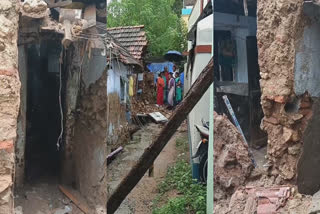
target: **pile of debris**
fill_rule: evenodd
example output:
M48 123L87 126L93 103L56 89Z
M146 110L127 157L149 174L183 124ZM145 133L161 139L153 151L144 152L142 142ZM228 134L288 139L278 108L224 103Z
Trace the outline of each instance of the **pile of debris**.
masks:
M254 169L254 166L251 159L248 146L237 129L228 119L225 115L219 115L214 111L214 172L214 187L215 213L224 214L256 214L288 213L292 214L299 213L318 213L320 206L317 206L320 200L319 193L315 194L312 200L310 196L302 195L298 193L295 186L291 185L279 185L274 176L269 175L268 168L264 169L258 167Z
M149 102L145 101L139 101L135 99L132 99L132 115L136 115L141 113L148 114L154 112L160 112L165 116L168 118L169 118L172 112L173 111L168 110L165 106L158 106L155 104L150 104Z
M250 175L253 168L253 164L249 154L248 145L244 141L241 135L238 131L236 127L231 123L225 115L219 115L214 111L214 166L215 174L214 172L215 192L215 200L220 200L225 198L229 196L233 193L235 189L244 184L246 180Z
M149 72L150 73L144 73L143 86L143 90L142 99L146 102L150 104L156 104L156 90L154 80L154 74Z

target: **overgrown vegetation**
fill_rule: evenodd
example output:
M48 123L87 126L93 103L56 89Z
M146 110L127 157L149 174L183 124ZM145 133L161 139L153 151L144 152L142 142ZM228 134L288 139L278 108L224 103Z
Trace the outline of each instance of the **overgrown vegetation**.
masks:
M206 210L206 187L196 182L192 179L191 168L190 164L187 160L188 145L186 139L182 139L178 138L176 144L178 150L182 155L174 166L169 168L166 176L165 180L160 183L159 187L159 193L158 197L154 201L154 205L153 214L205 214ZM178 196L167 200L169 191L176 191ZM164 201L166 203L163 205L160 203Z
M187 30L185 24L180 17L182 6L182 1L176 0L123 0L119 1L112 1L108 6L108 12L107 23L108 27L144 25L149 43L148 50L152 56L163 56L167 51L172 50L184 51L187 47L187 42L186 38Z

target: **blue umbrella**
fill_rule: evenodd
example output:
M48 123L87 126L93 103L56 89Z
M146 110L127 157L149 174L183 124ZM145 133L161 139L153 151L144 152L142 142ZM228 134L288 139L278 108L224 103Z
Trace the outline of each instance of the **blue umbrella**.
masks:
M176 51L172 50L174 51L168 51L164 56L165 59L172 62L172 61L175 62L180 62L183 58L182 54L180 52Z

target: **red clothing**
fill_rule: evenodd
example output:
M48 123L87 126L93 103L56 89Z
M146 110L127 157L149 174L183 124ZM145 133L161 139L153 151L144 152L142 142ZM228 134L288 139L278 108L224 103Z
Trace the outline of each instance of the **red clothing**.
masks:
M167 71L164 73L167 81L167 87L169 85L169 81L170 77L169 76L169 72Z
M164 99L164 88L165 86L164 81L160 76L157 81L157 104L159 105L163 105L164 101L163 103Z

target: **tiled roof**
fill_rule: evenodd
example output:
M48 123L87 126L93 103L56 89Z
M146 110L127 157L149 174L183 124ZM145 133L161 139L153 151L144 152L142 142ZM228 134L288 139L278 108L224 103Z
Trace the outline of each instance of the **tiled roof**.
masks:
M148 43L145 31L144 30L144 25L139 25L141 26L129 26L110 28L107 29L110 34L118 41L120 42L122 46L126 48L130 53L130 54L136 58L136 59L141 60L144 58L145 51Z
M104 41L104 43L107 49L111 49L113 50L112 53L119 57L120 61L124 63L125 64L139 66L142 70L143 68L143 67L139 60L138 60L132 56L128 50L124 47L123 47L121 43L114 38L105 28L105 24L97 22L97 24L96 26L98 30Z
M185 6L193 6L196 2L196 0L185 0L184 4L185 3L184 7Z

